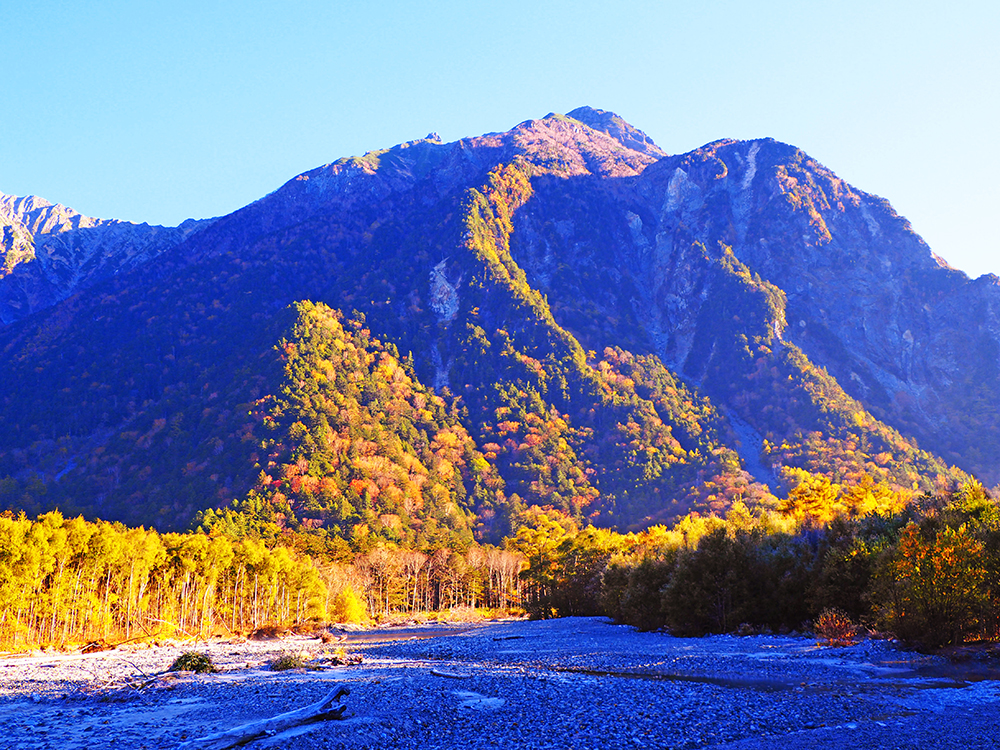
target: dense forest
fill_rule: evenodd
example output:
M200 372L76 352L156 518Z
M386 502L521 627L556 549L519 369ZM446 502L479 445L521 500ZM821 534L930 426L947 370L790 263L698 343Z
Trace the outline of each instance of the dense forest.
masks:
M33 520L0 513L0 646L18 649L41 645L69 646L94 642L115 643L131 640L160 641L171 638L247 635L263 627L317 626L327 622L371 622L394 613L434 612L456 608L512 610L520 607L522 556L516 552L475 545L457 551L441 546L430 554L389 544L376 546L343 562L322 554L307 555L296 549L295 539L269 540L249 536L238 539L218 533L166 533L108 523L66 518L54 511Z
M664 629L673 634L791 632L833 620L848 633L892 634L911 645L927 648L1000 638L1000 506L975 482L949 495L922 495L909 500L869 480L861 485L841 486L822 478L805 478L776 509L751 509L738 502L723 516L688 516L672 527L656 526L637 534L623 535L591 527L583 528L550 513L520 531L511 544L527 556L525 606L536 617L602 614L644 630Z
M218 522L208 531L169 534L47 513L35 520L0 514L0 643L6 648L249 634L260 627L318 626L327 622L375 622L392 616L479 609L542 617L601 614L644 630L663 629L673 634L788 632L836 622L842 639L865 633L892 634L911 645L928 648L1000 637L1000 507L979 484L968 484L950 495L905 497L881 484L840 485L803 472L797 487L772 508L735 503L724 516L691 514L675 524L626 534L579 523L560 509L529 507L517 520L517 531L499 547L478 545L405 547L388 541L366 539L367 550L352 552L290 528L226 534Z

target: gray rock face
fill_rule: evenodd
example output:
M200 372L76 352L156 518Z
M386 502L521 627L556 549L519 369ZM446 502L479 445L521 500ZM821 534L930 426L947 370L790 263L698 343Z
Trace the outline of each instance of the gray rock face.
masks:
M663 197L656 237L656 248L670 248L694 240L713 250L724 242L751 269L782 289L788 297L786 337L834 375L846 391L863 402L875 414L949 459L995 483L1000 449L995 405L1000 402L1000 285L994 276L973 281L941 260L885 200L857 190L795 148L769 140L748 142L718 142L685 156L668 158L646 173ZM990 455L972 450L977 444ZM981 444L988 434L990 447Z
M631 125L615 113L584 106L570 112L566 115L581 122L596 131L608 134L628 149L652 156L661 157L667 155L652 140L647 134Z
M0 194L0 257L4 258L0 271L0 323L8 324L64 299L123 269L141 264L179 243L212 222L188 220L178 227L166 227L87 217L70 208L33 196L19 197Z
M845 390L879 418L989 483L1000 481L1000 280L990 274L973 281L937 256L887 201L852 187L795 147L767 139L752 141L722 140L683 155L663 157L610 196L591 201L590 219L573 224L558 215L545 219L574 229L564 235L533 223L530 213L522 217L513 253L551 300L560 296L551 263L611 266L615 276L607 285L573 287L570 298L583 296L628 315L647 345L676 370L697 376L689 361L704 301L713 295L696 242L702 244L709 257L718 258L726 246L752 271L781 289L787 297L787 320L773 322L773 334L800 347L814 363L827 369Z

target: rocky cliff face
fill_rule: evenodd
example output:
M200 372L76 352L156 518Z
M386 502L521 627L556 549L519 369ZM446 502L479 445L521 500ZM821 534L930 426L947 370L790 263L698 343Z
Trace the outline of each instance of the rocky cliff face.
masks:
M1000 341L997 315L1000 293L995 276L973 281L941 261L885 200L851 187L796 148L766 140L750 142L719 142L684 156L664 160L646 173L653 196L664 196L654 235L656 251L666 255L696 239L711 248L724 242L738 258L788 295L786 337L834 375L844 389L881 418L953 461L979 473L990 482L1000 481L1000 444L995 415L983 411L984 404L1000 397Z
M0 194L0 257L4 258L0 272L0 323L7 324L54 304L110 275L145 262L203 228L210 222L190 220L178 227L164 227L87 217L67 207L33 196L19 197Z
M541 226L529 207L522 216L514 254L558 308L563 307L573 330L587 328L581 299L642 332L634 336L673 367L696 378L701 375L689 360L708 290L700 247L715 258L728 246L744 265L786 293L787 320L774 321L774 334L800 347L814 363L827 369L846 391L882 419L992 483L1000 480L1000 439L994 406L1000 396L1000 340L997 316L1000 288L994 275L971 280L939 259L887 201L853 188L798 149L769 139L748 142L718 141L688 154L663 158L613 194L593 197L587 211L572 215L555 195L538 195L559 215L546 215ZM551 282L555 264L580 263L602 277L568 284L571 294L559 295L560 284ZM598 334L587 338L595 345L603 342Z

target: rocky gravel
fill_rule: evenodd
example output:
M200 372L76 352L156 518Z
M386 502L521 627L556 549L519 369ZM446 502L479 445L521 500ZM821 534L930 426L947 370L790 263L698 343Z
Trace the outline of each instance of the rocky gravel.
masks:
M160 674L191 644L117 650L87 655L40 654L0 658L0 748L175 748L179 743L316 702L341 685L352 691L345 700L350 718L307 725L251 743L250 748L630 748L707 748L809 750L817 748L993 748L1000 737L1000 662L988 659L961 664L901 650L888 641L868 640L847 648L827 648L808 637L764 636L681 639L655 633L642 633L595 618L569 618L551 621L422 626L337 634L341 642L328 644L309 638L199 644L222 670L215 674ZM266 666L277 655L299 654L325 669L272 672ZM362 657L358 665L333 667L330 660L337 648Z

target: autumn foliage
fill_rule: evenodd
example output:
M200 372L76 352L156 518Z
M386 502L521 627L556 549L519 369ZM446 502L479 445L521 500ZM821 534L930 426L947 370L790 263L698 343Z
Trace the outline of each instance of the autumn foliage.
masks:
M510 609L520 606L520 572L524 558L510 551L473 546L463 553L440 547L432 555L390 546L376 547L346 563L307 556L289 545L247 537L238 540L218 533L166 533L102 522L93 523L52 512L33 520L0 513L0 645L17 649L44 644L59 645L246 634L266 626L279 629L306 622L369 622L396 613L413 614L456 607Z
M516 542L528 558L529 607L541 617L596 610L644 630L665 629L678 635L731 632L787 631L813 627L831 646L850 643L858 629L892 633L908 644L930 648L977 639L997 639L1000 630L1000 507L975 482L945 496L924 495L909 502L881 486L837 487L814 477L802 477L802 483L775 509L737 504L724 516L690 516L671 527L654 527L640 533L619 535L576 530L551 515L537 521L531 531L522 530ZM581 565L580 560L597 560L596 566Z

